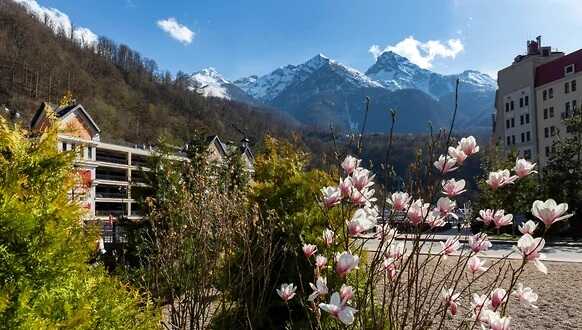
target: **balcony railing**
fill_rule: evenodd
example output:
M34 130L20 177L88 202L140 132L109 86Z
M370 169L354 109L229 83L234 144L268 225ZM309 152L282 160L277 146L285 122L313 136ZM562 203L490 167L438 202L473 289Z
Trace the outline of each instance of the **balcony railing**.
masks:
M112 163L117 164L127 165L128 163L127 157L125 154L121 154L109 153L105 151L98 149L97 148L96 156L96 160L100 162Z
M96 179L98 180L102 180L121 181L127 181L127 176L123 174L103 173L96 172Z

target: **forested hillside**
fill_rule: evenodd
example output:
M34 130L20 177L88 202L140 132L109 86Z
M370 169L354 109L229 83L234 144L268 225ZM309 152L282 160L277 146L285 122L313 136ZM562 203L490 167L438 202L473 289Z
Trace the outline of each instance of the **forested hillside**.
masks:
M127 46L101 36L94 49L80 46L68 37L65 31L55 34L47 24L43 24L11 0L0 0L0 103L22 114L22 120L25 125L42 101L57 102L68 90L88 110L102 129L102 137L105 141L135 143L153 143L161 136L165 136L171 141L178 144L186 142L196 134L217 134L236 141L242 137L239 128L257 141L268 132L278 137L289 137L297 126L292 121L279 119L276 113L262 111L247 105L220 99L206 99L187 89L186 74L178 73L175 78L169 73L160 69L154 60L145 57Z

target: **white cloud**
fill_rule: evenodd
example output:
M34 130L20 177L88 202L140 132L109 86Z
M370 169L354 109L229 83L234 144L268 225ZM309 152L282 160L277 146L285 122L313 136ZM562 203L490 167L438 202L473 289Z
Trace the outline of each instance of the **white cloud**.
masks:
M384 52L391 51L407 58L413 63L419 66L419 67L427 69L432 67L432 63L437 57L454 59L464 48L464 47L460 39L449 39L446 44L438 40L430 40L426 42L417 41L413 36L410 36L394 45L389 45L383 48L377 45L373 45L369 48L369 52L376 58Z
M172 38L186 45L191 43L195 35L196 34L184 25L180 24L175 18L171 17L164 20L157 21L157 25L163 30L169 34Z
M74 27L68 15L55 8L50 8L41 6L34 0L12 0L15 2L23 6L27 11L33 15L40 21L48 25L56 33L64 33L67 37L71 37L71 32L76 41L83 46L93 46L97 43L98 37L97 35L87 28L81 27Z

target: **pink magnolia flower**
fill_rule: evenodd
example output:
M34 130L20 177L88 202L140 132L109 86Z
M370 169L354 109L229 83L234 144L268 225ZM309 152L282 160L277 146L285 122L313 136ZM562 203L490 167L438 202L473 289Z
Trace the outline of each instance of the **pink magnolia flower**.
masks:
M500 288L496 288L491 294L490 297L492 309L495 311L500 306L507 300L507 293L505 289Z
M362 208L357 210L352 217L351 221L348 222L348 231L350 236L356 236L365 231L372 229L376 224L376 216L374 213L373 208Z
M447 197L440 197L437 202L435 211L436 210L439 212L442 217L447 217L445 216L451 215L453 218L458 219L458 216L452 212L456 206L456 202L451 200Z
M352 172L359 166L360 162L362 161L350 155L348 155L341 164L341 166L348 175L352 174Z
M480 210L479 213L480 217L477 218L478 221L482 221L485 225L488 225L492 223L494 218L495 212L496 211L491 209L488 209L484 210Z
M352 298L354 294L353 292L353 288L352 287L345 284L342 284L342 285L339 292L340 294L341 302L345 304L349 302Z
M412 198L411 197L408 193L404 192L396 192L391 194L390 198L387 199L387 201L391 206L393 211L404 211L407 209L410 202Z
M325 256L321 255L317 255L315 261L315 265L318 269L322 269L326 265L327 261L327 259Z
M417 225L421 223L427 215L429 210L430 205L427 203L423 203L422 199L418 199L413 202L408 209L407 214L407 216L409 220L413 225Z
M369 175L371 174L369 170L362 168L357 168L352 172L351 179L351 185L358 190L363 190L363 189L371 187L374 183L372 180L374 179L375 175Z
M394 243L389 246L387 252L387 253L389 257L394 259L398 259L403 256L404 252L404 247L405 249L404 243L400 242L396 243Z
M488 321L489 329L492 330L510 330L510 327L511 317L507 316L508 317L502 317L496 312L492 312L488 313Z
M532 289L528 287L524 287L522 283L518 283L516 287L516 289L512 294L518 297L519 301L529 307L535 308L539 308L534 304L538 299L538 294L534 293Z
M390 280L394 280L396 278L397 272L397 268L395 262L396 260L392 258L385 258L383 262L383 267L387 274Z
M488 180L486 180L486 183L494 190L495 190L509 184L512 184L517 180L518 176L511 176L509 170L504 169L506 170L494 171L496 172L490 172L489 175Z
M447 306L448 304L448 312L449 312L451 316L456 316L458 312L458 306L457 302L456 302L459 297L460 293L454 294L452 288L448 289L443 288L441 291L441 297L443 301Z
M533 173L537 173L537 171L533 170L536 165L537 164L529 162L525 159L518 159L517 158L515 167L513 169L518 177L521 178L528 176L528 175Z
M476 293L473 293L472 298L471 307L473 314L473 319L476 319L481 322L488 322L488 317L487 313L488 311L487 309L490 304L490 301L487 295L480 295Z
M445 258L455 253L459 249L460 245L458 238L451 237L446 240L446 242L440 242L442 248L441 253L442 254L443 254Z
M359 261L359 257L353 255L348 252L344 252L336 254L336 265L335 269L340 277L345 277L349 272L358 267Z
M463 163L467 157L467 156L463 151L463 150L458 147L457 148L451 147L448 148L448 153L451 158L454 158L459 165L463 164Z
M318 297L325 295L328 293L327 283L327 279L324 277L318 277L316 284L310 283L309 284L313 291L313 293L309 295L308 300L309 301L313 301Z
M496 229L500 229L501 227L506 226L512 224L513 216L512 214L505 214L505 210L497 210L494 215L493 218L493 225L494 223Z
M382 224L384 225L377 225L376 228L375 238L379 240L386 240L384 241L390 240L398 234L397 230L396 228L392 228L388 225L386 224Z
M317 252L317 248L315 245L311 244L304 244L302 248L304 255L304 256L308 258L312 256Z
M444 217L439 210L435 208L436 209L430 212L429 212L427 216L425 221L430 227L432 229L440 227L442 227L447 223L444 221Z
M479 152L479 147L476 142L476 139L472 136L468 136L470 137L462 138L458 143L458 148L463 151L466 155L466 156L470 156L478 152Z
M488 239L487 234L483 233L478 233L476 234L468 237L468 244L472 251L476 253L487 251L492 245L492 244Z
M525 234L517 241L517 250L522 256L526 261L532 261L538 270L543 273L547 275L547 268L541 261L545 256L539 252L543 249L545 244L545 240L540 237L534 239L530 234Z
M467 264L469 272L474 273L479 272L483 272L487 270L487 267L484 267L485 261L482 261L479 257L475 256L474 256L470 258L469 259Z
M288 302L290 300L295 296L296 288L293 284L287 284L285 283L281 285L280 289L276 290L278 294L284 302Z
M448 196L449 197L454 197L466 191L464 188L465 188L465 180L461 180L457 181L454 179L448 179L450 180L442 181L442 186L443 188L442 193Z
M326 246L329 247L333 244L334 240L334 232L331 230L326 228L323 232L323 241Z
M447 157L443 155L440 155L438 160L433 163L437 170L444 174L444 173L448 173L453 171L457 169L459 167L455 166L457 162L455 158L451 157Z
M338 187L340 194L342 198L348 198L351 194L353 188L352 185L350 178L346 178L344 179L340 178L340 181Z
M371 203L375 202L377 198L373 197L376 191L373 189L365 189L361 190L353 189L351 195L350 194L351 202L355 205L361 206L364 205L371 205Z
M538 225L538 224L531 220L528 220L528 221L519 226L518 229L522 234L528 234L533 235Z
M341 194L338 188L336 187L326 187L321 189L321 191L323 195L323 203L326 208L330 208L340 203L341 201Z
M550 227L555 222L569 218L573 216L573 214L564 215L568 209L568 203L562 203L558 205L555 200L549 199L544 202L540 200L535 201L532 206L532 214L546 225L546 227Z
M348 306L341 301L339 292L334 292L332 295L328 304L322 303L319 304L320 309L324 311L329 313L332 317L340 321L346 325L351 325L354 321L354 314L358 311L353 308Z

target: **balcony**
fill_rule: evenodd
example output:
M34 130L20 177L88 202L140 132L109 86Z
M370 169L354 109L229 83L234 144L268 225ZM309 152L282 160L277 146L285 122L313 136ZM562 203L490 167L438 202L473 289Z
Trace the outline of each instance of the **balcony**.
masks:
M101 185L97 185L95 189L97 199L98 198L109 198L126 199L128 198L127 191L127 187L123 186Z
M95 215L97 216L104 217L111 216L115 218L123 217L127 215L127 207L126 203L104 202L95 202Z
M104 149L97 148L96 153L96 161L101 162L117 164L126 165L128 164L128 158L126 153Z
M97 167L96 172L96 179L99 180L121 181L123 182L127 181L127 171L122 169L105 168L101 167Z
M150 162L149 157L141 155L133 154L132 155L131 165L133 166L140 167L146 167L148 166Z

